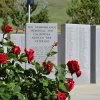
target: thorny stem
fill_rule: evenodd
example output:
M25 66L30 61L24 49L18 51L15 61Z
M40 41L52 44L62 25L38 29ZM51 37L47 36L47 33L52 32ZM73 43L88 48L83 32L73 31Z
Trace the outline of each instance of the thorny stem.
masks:
M53 44L50 50L47 54L49 53L53 50L54 46ZM45 63L46 61L47 60L49 56L47 55L47 56L44 61Z

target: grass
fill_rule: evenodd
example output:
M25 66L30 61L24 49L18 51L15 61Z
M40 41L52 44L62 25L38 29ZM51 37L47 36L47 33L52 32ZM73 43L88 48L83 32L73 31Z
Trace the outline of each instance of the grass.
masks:
M66 11L70 3L71 2L68 2L72 0L47 0L48 4L48 8L49 14L50 22L54 22L59 24L66 23L66 21L68 17L66 13Z

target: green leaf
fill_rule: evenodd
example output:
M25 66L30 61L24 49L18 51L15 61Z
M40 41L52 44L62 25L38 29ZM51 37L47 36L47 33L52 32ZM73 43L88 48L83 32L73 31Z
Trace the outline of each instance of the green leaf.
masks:
M52 51L48 53L47 56L49 57L54 55L58 53L56 51Z
M23 52L20 56L20 58L26 57L26 54L24 53Z
M72 100L71 99L70 95L66 95L68 96L68 100Z
M31 68L29 70L32 75L35 76L36 74L35 70Z
M45 99L48 100L49 100L50 97L49 96L45 96Z
M1 46L3 44L1 40L0 43Z
M27 62L27 57L25 53L22 53L18 59L18 61L23 62Z
M32 94L35 99L37 97L37 93L35 93L34 90Z
M3 38L7 41L8 41L8 37Z
M15 59L16 58L16 54L11 53L7 53L6 55L8 59L10 59L14 58Z
M25 96L23 94L19 93L15 94L18 96L18 100L27 100Z
M0 100L10 100L11 95L8 93L3 93L1 96L2 99Z
M61 67L65 69L66 68L66 64L61 64Z
M26 69L24 72L25 76L29 77L28 76L34 77L36 74L35 70L30 68L31 69Z
M58 86L60 90L64 91L62 92L67 92L67 89L64 83L60 82L59 82Z
M8 42L9 47L10 46L14 46L14 44L11 40L10 42Z
M15 85L13 89L15 93L16 92L20 92L21 88L20 86Z
M7 84L8 89L13 90L15 86L15 83L11 83Z
M43 86L48 86L49 82L48 84L48 80L41 78L43 79L38 80L41 81L39 82L43 84Z
M36 67L37 73L39 71L41 66L40 65L37 61L35 64L35 69Z
M16 68L21 71L25 70L21 67L21 65L20 64L16 63Z
M22 57L24 58L19 59L20 62L27 62L27 57Z
M3 53L4 52L4 48L0 47L0 53Z
M60 81L64 81L62 82L66 81L66 79L62 73L60 72L59 71L56 75L57 80Z
M0 87L0 93L4 93L4 89L5 90L3 87Z
M34 66L36 62L35 63L35 59L31 64Z

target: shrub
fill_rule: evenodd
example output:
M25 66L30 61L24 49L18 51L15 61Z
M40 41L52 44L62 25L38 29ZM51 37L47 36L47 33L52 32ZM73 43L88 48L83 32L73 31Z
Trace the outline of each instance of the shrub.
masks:
M66 64L61 64L61 66L59 67L47 59L47 58L56 54L57 52L52 50L56 45L57 47L57 43L55 43L52 45L52 49L48 52L47 57L43 62L41 65L40 63L35 61L34 55L35 51L31 49L29 50L26 48L24 53L21 53L20 47L16 45L11 41L6 41L8 40L7 37L4 36L12 31L12 29L9 25L5 25L7 26L4 26L5 32L3 35L3 38L1 42L0 40L0 100L66 100L67 97L68 99L69 100L70 100L70 92L74 87L75 82L74 81L72 77L66 79L66 74L71 74L71 76L73 76L75 73L78 78L81 74L80 67L77 61L73 60L70 61ZM29 65L33 65L33 68L30 68L24 69L22 65L21 64L24 63L28 63ZM55 76L55 78L53 79L48 77L52 72ZM4 52L4 47L7 47L7 52ZM55 71L53 70L54 68L55 70Z

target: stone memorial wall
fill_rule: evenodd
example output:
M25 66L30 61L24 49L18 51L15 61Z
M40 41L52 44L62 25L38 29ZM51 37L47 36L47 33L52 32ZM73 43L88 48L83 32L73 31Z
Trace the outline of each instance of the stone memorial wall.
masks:
M61 50L64 50L61 52L65 52L61 54L62 58L61 56L62 60L62 63L67 63L67 61L72 60L76 60L80 63L81 71L82 69L82 74L81 78L79 78L77 79L75 75L75 79L78 85L79 84L81 83L84 84L90 83L90 25L86 25L72 24L64 24L66 25L62 25L62 38L63 44L62 42L63 46L62 44Z
M100 26L98 24L96 27L96 83L100 83Z
M51 58L48 59L52 61L57 65L57 64L59 65L62 63L67 63L67 61L72 60L76 60L80 63L81 71L82 69L82 74L81 78L76 78L76 75L74 75L75 81L76 79L76 84L83 84L96 83L100 83L100 60L100 44L99 46L100 40L100 26L98 25L94 26L79 24L66 24L62 25L62 34L57 34L57 24L47 23L28 23L26 26L26 35L24 34L12 34L10 35L11 41L13 41L15 44L16 45L20 46L21 50L21 52L24 52L24 48L26 47L28 49L32 48L35 52L35 60L41 63L43 62L46 57L46 55L50 49L53 43L57 41L58 39L58 54ZM0 42L1 40L3 35L1 33L0 36ZM24 69L25 68L25 64L23 64ZM57 51L57 48L55 48L55 51ZM52 74L51 77L54 77ZM27 66L28 68L30 67L28 66Z
M20 47L21 51L22 54L24 52L25 44L25 34L12 34L10 35L10 39L13 43L14 41L14 44ZM24 63L20 65L23 66L21 67L25 68L25 63Z
M15 45L17 45L21 48L21 52L24 52L25 44L25 34L11 34L10 37L11 41L13 41Z
M2 40L3 34L0 34L0 42Z

